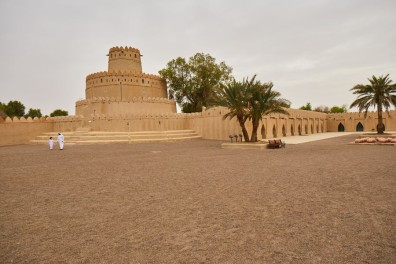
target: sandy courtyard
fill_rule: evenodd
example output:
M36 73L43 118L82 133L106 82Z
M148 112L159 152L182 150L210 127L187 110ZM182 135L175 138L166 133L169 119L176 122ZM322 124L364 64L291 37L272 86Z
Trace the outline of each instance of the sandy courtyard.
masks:
M65 150L49 151L45 145L0 147L0 263L396 263L396 147L384 146L361 146L347 145L356 137L347 136L290 146L285 149L271 150L243 150L221 149L219 141L198 140L170 143L88 145L65 146Z

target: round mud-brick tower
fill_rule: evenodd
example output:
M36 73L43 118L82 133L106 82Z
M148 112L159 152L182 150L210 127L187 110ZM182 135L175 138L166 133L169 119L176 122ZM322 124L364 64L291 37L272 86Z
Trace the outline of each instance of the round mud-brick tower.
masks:
M141 114L156 113L176 113L176 102L168 99L166 81L159 76L145 73L142 71L141 56L139 49L129 47L112 47L108 53L108 71L98 72L90 74L86 77L86 87L85 92L86 96L85 100L76 101L76 114L87 117L100 115L109 116Z
M122 48L124 47L114 47L109 50L108 58L109 56L108 63L108 73L113 71L118 72L118 71L125 72L137 73L138 74L142 73L141 55L139 50L134 48L128 47Z

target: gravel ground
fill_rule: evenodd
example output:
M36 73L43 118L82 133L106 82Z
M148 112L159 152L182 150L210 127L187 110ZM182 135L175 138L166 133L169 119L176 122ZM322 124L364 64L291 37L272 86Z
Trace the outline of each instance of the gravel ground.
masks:
M243 150L221 149L219 141L199 140L180 142L133 144L81 145L66 146L63 151L49 150L44 145L27 145L0 147L0 263L396 263L396 146L364 146L348 145L356 136L345 136L271 150Z

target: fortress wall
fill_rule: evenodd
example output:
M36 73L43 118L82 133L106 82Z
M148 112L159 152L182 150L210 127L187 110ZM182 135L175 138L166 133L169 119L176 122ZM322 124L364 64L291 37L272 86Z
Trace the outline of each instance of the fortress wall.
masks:
M82 115L86 117L100 115L107 115L116 113L120 113L129 115L136 114L161 113L167 114L168 113L176 113L176 102L164 98L154 97L142 97L138 98L134 97L129 101L116 102L114 98L100 98L95 98L91 100L84 100L76 102L76 115Z
M0 121L0 146L11 145L26 144L37 136L45 132L51 132L53 129L53 124L47 121L43 118L40 119L36 118L33 120L30 118L26 119L22 117L21 119L15 118L11 120L8 116L7 119Z
M147 116L146 116L129 116L112 118L108 117L103 117L94 119L89 121L87 126L93 131L100 131L117 132L122 131L126 132L153 131L180 130L186 129L184 125L184 118L176 117Z
M109 115L101 114L84 116L73 116L35 119L13 118L0 119L0 145L26 144L37 136L45 132L63 132L74 131L80 128L88 128L92 131L112 131L116 132L123 131L151 131L182 130L187 129L194 130L205 139L229 141L229 135L241 134L241 129L236 119L229 119L223 120L223 115L229 111L222 107L216 107L205 110L201 113L186 114L178 113L152 114L133 114ZM356 125L361 122L366 132L375 129L377 122L376 113L369 114L367 118L351 113L329 115L301 110L289 109L290 115L275 114L264 117L258 127L258 139L278 138L285 136L294 136L318 133L338 131L339 122L344 123L345 131L356 131ZM392 111L390 117L384 113L384 121L387 131L396 131L396 112ZM246 121L246 127L250 136L252 128L251 121ZM104 103L98 100L98 104Z
M337 132L340 124L343 125L346 132L355 132L359 123L363 126L363 131L369 132L376 131L376 127L378 123L378 118L377 112L368 112L367 117L364 117L364 113L353 112L351 113L328 114L328 119L327 123L328 127L327 132ZM385 131L396 131L396 111L390 111L388 115L385 111L383 114L383 122L385 126Z
M327 127L326 122L327 114L293 109L288 109L290 115L274 114L265 117L260 122L257 133L258 139L277 138L286 136L299 135L298 131L298 127L300 127L301 135L326 132ZM201 116L197 116L186 121L186 128L195 130L198 133L205 139L224 140L229 140L229 135L242 134L242 133L239 123L236 118L223 120L223 116L228 113L228 109L223 107L214 107L204 110L201 114ZM252 126L251 121L248 120L245 125L250 137L252 130Z

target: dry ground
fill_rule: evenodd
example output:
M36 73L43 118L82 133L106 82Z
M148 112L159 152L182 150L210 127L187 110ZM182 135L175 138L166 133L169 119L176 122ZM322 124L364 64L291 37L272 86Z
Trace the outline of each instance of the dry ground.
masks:
M50 151L43 145L0 147L0 263L275 263L396 263L396 147L382 146L361 146L347 145L356 137L347 136L298 145L289 145L286 149L268 150L237 150L221 149L219 141L200 140L170 143L91 145L83 146L65 146L65 150Z

